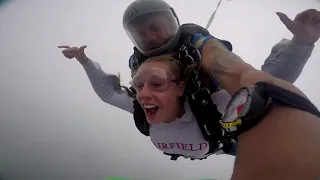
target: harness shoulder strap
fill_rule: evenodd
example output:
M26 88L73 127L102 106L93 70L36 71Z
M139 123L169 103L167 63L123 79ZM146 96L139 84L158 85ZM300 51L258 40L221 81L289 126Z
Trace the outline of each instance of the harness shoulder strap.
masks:
M185 23L187 24L183 24L179 27L181 28L182 36L186 35L190 35L199 34L199 33L205 36L209 36L210 34L208 30L203 27L193 23Z
M221 138L223 134L221 126L219 122L220 118L221 120L222 115L217 109L217 105L213 104L213 103L210 96L211 92L206 88L202 88L197 91L193 93L188 96L188 101L191 109L195 117L202 132L204 139L208 141L213 141L218 143L218 142Z
M144 111L141 106L137 100L134 100L134 113L133 113L135 124L137 128L140 132L146 136L149 136L149 124L147 122L146 117Z
M217 105L212 102L210 95L210 91L206 88L202 88L197 91L193 93L188 96L188 101L191 109L196 119L200 129L204 138L209 144L209 150L206 155L215 154L223 154L221 153L235 154L234 145L234 140L229 137L225 136L219 121L222 117L222 115L217 109Z
M130 57L130 61L131 61L133 62L129 62L129 66L131 70L132 70L136 68L141 64L148 58L142 54L136 47L132 48L134 49L134 53L133 54L131 59ZM132 63L132 67L130 67L131 65Z

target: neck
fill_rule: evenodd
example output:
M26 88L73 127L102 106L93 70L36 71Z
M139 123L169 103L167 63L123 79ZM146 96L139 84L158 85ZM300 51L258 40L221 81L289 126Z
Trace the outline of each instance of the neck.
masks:
M177 114L177 118L181 118L185 112L185 110L184 105L179 105L181 106L177 109L180 109L176 112L179 112Z
M180 105L177 105L174 111L174 112L178 112L172 117L176 117L174 118L172 118L172 119L165 122L166 123L170 123L176 120L178 119L176 118L181 118L184 114L185 113L185 109L184 106L179 104Z

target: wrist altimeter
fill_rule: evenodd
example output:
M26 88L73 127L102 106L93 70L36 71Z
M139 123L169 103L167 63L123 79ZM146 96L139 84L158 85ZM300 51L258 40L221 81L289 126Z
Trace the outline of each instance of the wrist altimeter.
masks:
M307 99L299 95L287 90L269 83L265 82L259 82L253 86L244 87L238 90L232 97L227 106L225 113L222 118L220 122L222 126L225 130L227 134L235 137L244 132L250 129L260 122L265 116L273 105L279 105L299 109L310 113L319 117L320 119L320 113L318 109Z

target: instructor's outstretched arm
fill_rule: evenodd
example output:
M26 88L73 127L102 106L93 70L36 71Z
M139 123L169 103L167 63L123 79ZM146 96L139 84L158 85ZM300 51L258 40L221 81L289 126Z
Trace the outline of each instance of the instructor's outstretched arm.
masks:
M289 19L284 13L277 12L277 14L282 22L288 29L293 35L292 40L283 39L272 48L271 53L267 58L261 68L264 71L269 73L278 78L285 80L289 82L294 83L300 75L303 69L311 55L313 50L315 46L315 42L319 39L320 35L320 18L319 11L312 9L308 9L297 14L294 20Z
M282 39L281 41L273 46L270 54L267 58L264 63L261 67L261 70L269 73L276 77L287 81L293 84L299 77L310 57L314 48L314 45L310 45L300 44L292 40Z

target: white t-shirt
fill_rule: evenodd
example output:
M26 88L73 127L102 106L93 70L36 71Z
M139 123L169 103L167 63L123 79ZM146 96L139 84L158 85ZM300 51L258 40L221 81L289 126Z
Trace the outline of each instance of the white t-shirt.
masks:
M160 150L167 153L183 155L194 159L201 158L205 157L205 154L209 151L209 147L208 142L204 139L195 117L193 114L187 101L186 100L185 107L185 114L181 117L170 123L165 123L153 125L150 126L150 138L154 145ZM227 104L231 97L225 90L221 90L211 95L211 100L212 98L214 104L217 104L218 111L223 114Z

